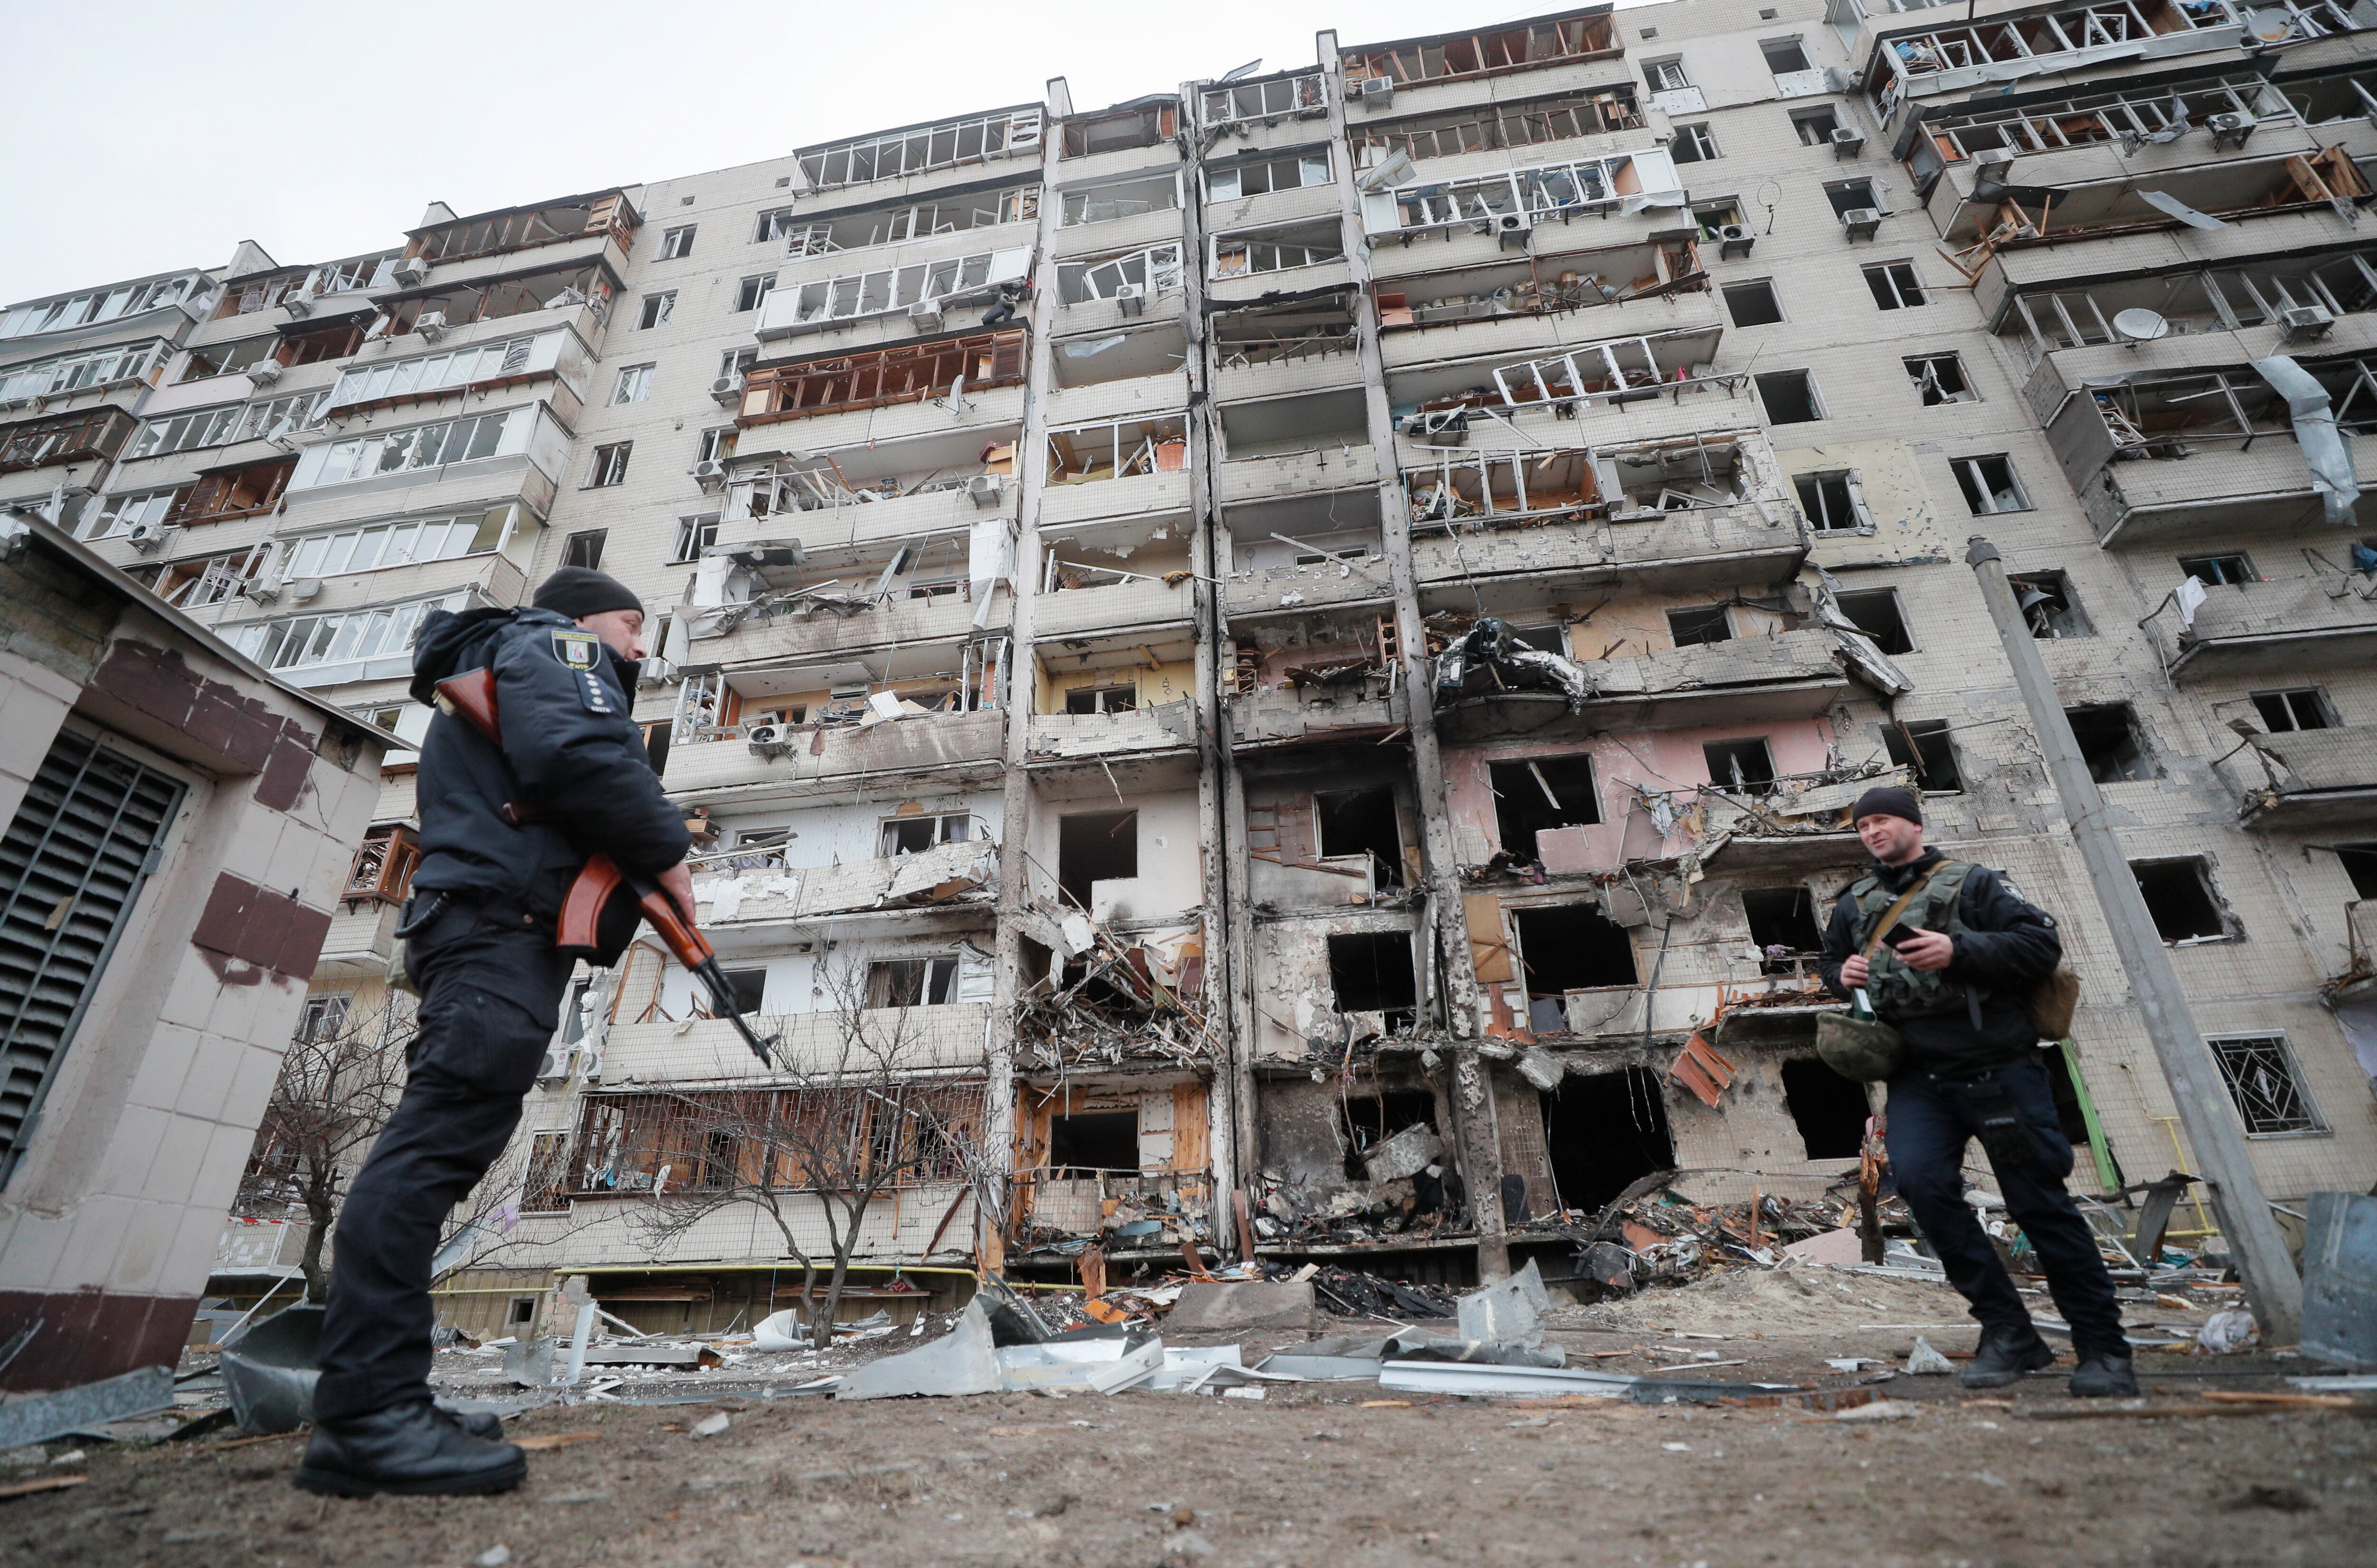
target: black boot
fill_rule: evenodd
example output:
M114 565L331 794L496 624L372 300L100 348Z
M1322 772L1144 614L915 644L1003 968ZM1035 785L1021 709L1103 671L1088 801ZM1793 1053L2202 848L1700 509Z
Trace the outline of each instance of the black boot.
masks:
M439 1416L449 1419L472 1435L491 1442L501 1442L505 1439L501 1418L492 1411L462 1413L439 1405L436 1409Z
M491 1442L464 1429L460 1417L438 1411L424 1400L361 1417L317 1425L293 1481L301 1490L330 1495L365 1497L382 1494L482 1494L509 1490L525 1477L525 1454L513 1444Z
M2013 1384L2026 1372L2051 1366L2055 1353L2027 1323L2019 1329L1985 1324L1973 1358L1960 1372L1960 1381L1966 1388L1994 1388Z
M2137 1397L2140 1393L2131 1355L2120 1352L2090 1352L2080 1357L2077 1367L2069 1382L2069 1393L2075 1397Z

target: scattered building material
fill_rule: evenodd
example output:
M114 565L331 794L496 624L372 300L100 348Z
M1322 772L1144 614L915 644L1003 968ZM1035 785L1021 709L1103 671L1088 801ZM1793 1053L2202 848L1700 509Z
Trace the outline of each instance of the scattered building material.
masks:
M173 1378L170 1368L157 1365L70 1389L0 1401L0 1452L174 1407Z
M836 1399L864 1399L914 1396L941 1396L991 1393L1001 1387L1001 1368L996 1358L990 1317L979 1297L964 1310L951 1332L915 1349L869 1362L845 1376L833 1391Z
M1185 1287L1166 1323L1171 1331L1179 1333L1233 1333L1248 1331L1309 1330L1315 1323L1315 1282L1253 1281L1236 1283L1193 1282Z

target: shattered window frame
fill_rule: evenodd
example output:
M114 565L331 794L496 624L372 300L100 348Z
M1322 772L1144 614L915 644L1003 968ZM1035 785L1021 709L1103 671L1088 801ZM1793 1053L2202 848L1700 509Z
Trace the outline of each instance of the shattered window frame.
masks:
M346 367L328 391L323 413L340 410L354 411L366 404L419 398L506 384L512 378L544 373L558 365L567 347L563 339L569 329L558 328L509 339L496 339L457 349L377 361Z
M1565 97L1555 96L1504 105L1488 105L1420 117L1393 125L1348 126L1358 170L1377 167L1397 150L1415 161L1573 140L1588 136L1642 129L1646 126L1635 85L1630 81L1596 87Z
M1860 270L1878 309L1888 311L1919 307L1930 303L1913 261L1902 260L1867 264Z
M793 300L792 314L782 324L791 328L811 328L893 313L933 302L953 304L971 297L982 298L999 285L1029 280L1032 252L1012 246L995 250L782 284ZM771 284L759 297L769 297L776 285ZM761 331L776 329L769 323Z
M688 223L663 229L656 260L680 259L691 256L699 224Z
M794 157L808 189L828 189L869 183L1011 156L1040 146L1044 132L1043 106L1034 104L938 122L795 150Z
M1793 482L1800 509L1814 532L1822 533L1870 533L1876 526L1862 494L1861 471L1855 469L1817 471L1794 476Z
M204 273L196 271L171 277L31 302L0 313L0 341L44 334L112 320L125 319L173 305L191 305L193 320L203 312L197 308L211 298L213 283Z
M1200 123L1209 126L1272 119L1293 114L1325 115L1328 107L1326 74L1314 69L1263 80L1228 83L1202 90L1199 96Z
M1996 453L1950 459L1952 470L1972 516L1985 516L2032 510L2034 507L2014 469L2009 454Z
M0 369L0 404L37 398L54 397L87 390L100 390L143 379L152 384L176 350L161 338L135 342L112 344Z
M1273 150L1204 168L1201 172L1208 203L1238 200L1285 190L1320 187L1333 183L1333 162L1326 143L1316 147ZM1283 183L1281 175L1284 170L1294 176L1292 182ZM1248 175L1260 174L1260 180L1250 182Z
M1106 255L1064 260L1057 262L1058 297L1063 305L1109 301L1122 296L1117 292L1126 286L1139 290L1139 297L1150 298L1183 288L1183 245L1176 240Z
M1973 388L1958 352L1951 351L1903 357L1902 364L1924 407L1980 401L1979 395ZM1947 385L1952 378L1955 386Z
M392 604L283 617L223 628L222 634L244 655L275 672L400 655L410 648L422 618L428 611L440 608L460 610L471 597L466 591Z
M1323 265L1345 259L1342 224L1334 218L1209 235L1208 278L1217 281Z

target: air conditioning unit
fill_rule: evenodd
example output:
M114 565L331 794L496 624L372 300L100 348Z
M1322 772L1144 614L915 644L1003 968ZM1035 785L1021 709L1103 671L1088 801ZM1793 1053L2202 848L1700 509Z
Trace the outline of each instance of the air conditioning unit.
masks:
M833 686L829 688L829 700L836 704L864 700L869 693L870 688L866 682Z
M311 315L313 308L312 296L301 294L291 294L281 299L281 304L284 312L293 318L302 318Z
M276 361L267 359L248 367L245 373L255 387L269 387L276 383L281 377L284 368Z
M1725 224L1718 229L1720 258L1726 259L1750 255L1757 237L1752 230L1742 224Z
M735 406L739 403L745 384L745 377L738 372L716 377L710 385L710 394L715 401L723 406Z
M1372 109L1381 108L1392 102L1395 89L1392 78L1385 77L1364 78L1359 84L1359 97L1365 107Z
M413 330L433 344L441 339L448 328L447 317L441 312L431 311L422 314L414 322Z
M302 603L309 601L319 594L324 584L320 577L307 577L295 580L288 585L287 592L293 602Z
M176 526L160 521L151 521L137 523L127 531L125 536L127 543L136 550L145 554L161 549L177 530Z
M2278 313L2286 341L2296 342L2323 338L2332 331L2335 324L2334 316L2324 307L2316 304L2287 307Z
M1523 213L1506 213L1496 216L1493 225L1499 247L1506 250L1525 250L1532 226L1528 218Z
M704 491L714 491L723 487L728 477L727 464L716 460L698 461L691 472L698 484Z
M549 1048L543 1053L536 1077L542 1083L566 1080L573 1071L583 1047L575 1044Z
M1113 297L1124 317L1138 317L1143 315L1146 301L1144 285L1132 282L1126 282L1117 286Z
M943 305L938 300L920 300L911 306L908 313L911 323L920 330L932 331L940 329L944 321Z
M774 722L750 724L746 731L747 743L753 753L764 756L778 754L789 748L791 743L789 727Z
M1837 159L1853 159L1859 155L1865 141L1865 134L1860 130L1851 126L1836 126L1831 133L1830 139Z
M2216 149L2241 148L2256 127L2257 122L2253 116L2235 112L2227 112L2209 116L2205 123L2212 134Z
M997 507L1003 496L1004 483L1001 475L985 473L973 476L966 481L965 489L975 507L985 509Z
M244 595L254 603L269 604L278 600L287 585L287 580L277 574L270 574L253 581L243 589Z
M1854 208L1844 210L1839 217L1847 238L1851 240L1875 238L1883 215L1881 210L1869 208Z
M391 270L391 276L396 282L407 286L417 285L426 281L430 270L429 263L414 256L400 259Z

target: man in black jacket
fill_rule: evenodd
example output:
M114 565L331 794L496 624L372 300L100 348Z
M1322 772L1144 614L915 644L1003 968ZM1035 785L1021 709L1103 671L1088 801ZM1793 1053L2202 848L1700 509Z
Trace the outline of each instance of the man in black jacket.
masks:
M422 995L404 1095L352 1185L337 1228L334 1270L319 1342L315 1430L295 1482L306 1490L340 1495L490 1492L518 1485L526 1461L492 1418L458 1418L435 1407L426 1380L432 1359L431 1265L444 1221L508 1144L555 1023L572 964L555 950L555 921L567 888L588 857L604 852L626 870L655 880L693 915L682 814L667 801L630 713L637 662L644 655L641 604L623 584L594 571L566 567L546 581L528 610L488 609L428 616L415 642L413 698L431 702L438 681L484 666L496 676L501 745L453 714L434 717L423 742L417 782L423 856L400 925L408 972Z
M2079 1395L2134 1395L2138 1390L2114 1292L2091 1229L2062 1185L2073 1164L2025 1002L2027 994L2054 971L2062 949L2052 919L2017 896L1995 870L1949 860L1923 844L1919 802L1910 790L1884 786L1866 791L1852 809L1857 832L1877 864L1840 896L1825 933L1821 968L1828 987L1845 1000L1860 990L1906 1045L1906 1063L1888 1083L1885 1142L1898 1190L1982 1330L1977 1351L1961 1376L1966 1387L2001 1387L2054 1361L1988 1236L1964 1198L1963 1161L1969 1138L1981 1139L2008 1208L2045 1266L2050 1296L2070 1327L2078 1363L2070 1390Z

